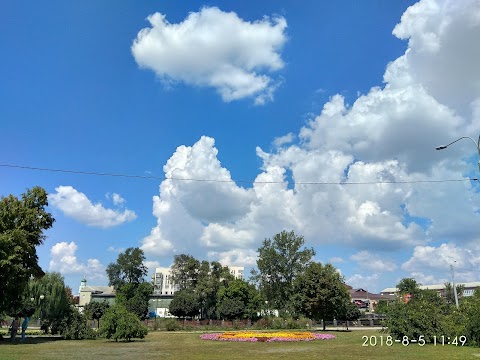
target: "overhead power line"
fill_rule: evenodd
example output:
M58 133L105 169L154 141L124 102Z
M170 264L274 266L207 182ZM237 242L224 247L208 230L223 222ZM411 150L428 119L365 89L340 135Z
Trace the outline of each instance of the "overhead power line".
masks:
M39 167L25 166L10 164L0 164L0 167L40 171L66 173L86 175L96 176L113 177L133 178L140 179L167 180L180 181L210 182L223 183L274 184L281 184L286 183L283 181L258 181L236 180L207 179L193 178L171 178L149 175L122 174L118 173L95 172L75 170L47 168ZM295 181L295 185L364 185L387 184L405 184L428 183L440 183L455 182L476 181L480 181L478 178L463 178L461 179L446 179L414 180L371 181L361 182L331 182L313 181L309 182Z

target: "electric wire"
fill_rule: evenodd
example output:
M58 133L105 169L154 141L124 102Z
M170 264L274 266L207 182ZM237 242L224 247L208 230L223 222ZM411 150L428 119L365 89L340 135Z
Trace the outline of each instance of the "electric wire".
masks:
M192 178L186 178L164 177L149 175L141 175L103 172L83 171L79 170L61 169L17 165L13 164L0 164L0 167L29 170L65 173L96 176L132 178L137 179L165 180L203 182L230 183L266 184L283 184L289 181L259 181L237 180L208 179ZM389 180L369 181L361 182L357 181L353 182L341 181L334 182L310 181L312 182L297 181L293 182L297 185L364 185L387 184L406 184L429 183L465 182L466 181L480 181L478 178L463 178L461 179L438 179L416 180Z

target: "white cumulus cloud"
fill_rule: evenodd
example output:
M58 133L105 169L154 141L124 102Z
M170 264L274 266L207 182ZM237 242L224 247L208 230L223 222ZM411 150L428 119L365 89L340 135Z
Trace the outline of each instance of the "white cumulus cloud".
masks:
M60 210L67 216L89 226L104 228L112 227L136 219L136 215L133 211L126 209L122 211L118 210L108 209L104 207L101 203L93 204L86 195L70 186L58 186L55 194L49 194L49 200L52 205Z
M50 271L56 271L65 274L75 274L88 275L89 278L96 279L105 279L105 266L97 259L88 259L86 263L80 263L75 255L78 248L75 242L69 242L71 243L63 242L57 243L53 245L50 251L51 259L49 263L49 267Z
M354 261L373 260L364 267L374 275L357 274L349 278L352 284L371 287L386 270L397 268L388 255L398 250L405 251L415 246L413 257L402 266L402 270L420 275L425 279L443 279L445 275L429 277L439 267L444 255L454 256L459 266L477 266L477 254L467 261L478 240L479 207L480 197L478 185L468 182L430 182L431 180L464 179L469 172L478 171L476 164L467 161L468 154L477 155L469 141L461 141L443 151L435 151L435 147L480 129L480 97L477 49L467 49L473 60L452 61L463 56L455 51L474 45L480 25L478 1L445 1L423 0L407 10L394 31L395 35L409 41L406 53L386 66L384 88L375 87L348 106L341 95L334 94L319 114L295 134L277 138L277 146L269 152L257 147L256 152L262 164L252 187L243 187L233 182L229 172L219 161L214 139L205 136L191 146L179 146L163 168L168 180L161 182L159 195L154 197L154 214L157 218L157 225L143 242L144 250L153 253L168 244L179 252L196 252L200 258L207 252L221 259L231 251L255 251L263 240L283 230L292 230L304 236L308 245L335 244L348 250ZM457 95L463 82L470 93L462 101ZM443 63L459 78L450 80ZM432 242L447 242L439 247L431 247ZM193 181L187 179L209 179L217 182ZM423 64L432 64L425 75Z
M287 39L285 33L287 22L283 17L265 18L253 22L245 21L233 12L224 12L216 7L204 7L198 12L191 12L182 23L174 24L169 23L165 14L155 13L147 17L151 27L142 29L138 34L131 48L135 60L141 67L153 70L159 78L168 82L177 81L196 86L215 88L226 102L254 96L256 105L273 100L273 95L279 81L272 78L267 74L283 68L284 64L279 53Z

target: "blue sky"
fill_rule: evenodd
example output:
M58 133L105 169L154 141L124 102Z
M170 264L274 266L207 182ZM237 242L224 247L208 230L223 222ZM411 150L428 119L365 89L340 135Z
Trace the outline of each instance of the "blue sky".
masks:
M190 1L44 2L16 1L5 4L0 15L0 40L4 50L0 62L0 131L2 135L1 164L154 177L146 179L29 170L0 166L0 195L20 195L27 187L42 186L50 193L50 209L57 221L38 251L40 264L45 270L60 271L75 292L84 274L90 284L106 285L105 268L125 247L142 246L151 272L155 266L169 266L175 253L188 253L202 260L215 260L251 268L262 240L286 229L305 236L306 244L316 249L316 260L335 264L350 285L376 291L395 285L401 277L414 277L424 285L449 280L449 265L454 263L459 281L478 281L480 258L478 228L480 201L478 184L468 181L428 183L424 181L478 178L476 150L472 142L464 140L438 153L434 147L466 135L477 139L480 129L480 49L474 45L480 34L479 5L474 1L389 1L319 1L207 2ZM214 181L162 180L166 177ZM344 182L370 183L341 186Z

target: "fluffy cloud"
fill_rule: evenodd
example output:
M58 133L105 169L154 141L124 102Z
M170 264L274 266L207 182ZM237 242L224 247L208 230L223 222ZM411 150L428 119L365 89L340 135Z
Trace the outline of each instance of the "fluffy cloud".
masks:
M360 288L362 288L370 292L373 291L372 289L376 288L378 282L379 276L378 274L369 275L365 276L360 274L354 274L354 275L346 279L346 284L347 284L351 286L355 289Z
M378 256L371 253L371 252L365 250L357 253L351 256L350 259L357 262L361 267L379 273L387 271L390 272L394 271L397 267L394 262L388 260L382 259Z
M210 259L219 261L222 265L226 266L230 265L247 266L255 266L257 259L257 255L256 251L247 249L235 249L230 251L220 252L208 252L207 256Z
M158 220L152 234L159 235L154 240L144 239L144 249L152 254L166 241L177 249L197 249L200 258L206 250L211 256L222 258L231 251L251 251L257 249L263 239L283 230L293 230L305 236L308 245L336 244L348 249L354 261L366 263L365 269L378 272L396 268L394 263L374 255L377 250L391 251L415 248L413 257L402 266L403 270L422 276L424 280L449 278L443 275L431 279L431 271L439 268L443 253L460 254L455 259L466 266L477 265L476 260L465 261L468 251L479 239L477 234L480 197L477 186L469 182L429 183L433 180L462 179L469 172L478 171L475 164L467 161L465 154L476 154L468 141L458 143L443 152L435 151L435 147L480 129L480 97L477 49L468 49L475 61L450 61L464 56L455 50L471 46L480 26L478 7L468 7L471 2L444 2L425 0L407 10L394 31L395 35L410 42L405 55L387 65L384 88L374 88L347 107L342 95L333 95L319 115L299 130L298 136L289 134L274 141L275 147L271 152L256 148L263 165L251 188L243 188L232 181L229 171L220 165L213 138L203 137L191 146L180 146L164 166L166 177L185 180L166 180L161 183L159 196L154 197L154 213ZM350 283L369 287L381 276L377 274L366 276L357 274L349 278ZM457 81L466 82L470 92L463 102L456 100L460 86ZM443 62L448 63L449 71L460 76L455 80L446 80ZM450 245L431 249L431 241L452 241ZM427 75L422 64L431 64ZM216 181L193 181L187 179L207 179Z
M49 264L50 271L56 271L66 275L69 274L77 274L86 275L88 274L89 278L96 279L105 279L105 268L98 259L88 259L86 264L79 263L75 254L78 248L75 242L61 242L52 246L50 251L51 257Z
M55 194L49 194L49 200L52 205L62 211L65 215L89 226L105 228L116 226L135 219L136 215L133 211L126 209L122 211L104 208L100 203L94 204L88 199L86 195L70 186L58 186ZM123 199L118 194L114 194L113 199L115 203Z
M480 255L479 250L464 248L452 243L443 243L439 247L429 246L419 246L415 247L412 257L402 265L402 269L413 272L423 272L428 271L437 273L441 272L445 273L450 271L450 265L460 269L460 273L466 270L477 269L480 264ZM476 274L470 274L470 278L476 277Z
M287 24L283 17L267 18L253 22L244 21L234 12L224 12L215 7L206 7L197 12L190 13L182 23L170 24L164 14L154 13L147 18L151 27L142 29L138 34L131 48L135 60L141 67L151 69L163 80L167 82L181 81L190 85L215 88L226 102L254 96L256 104L262 104L273 99L273 94L279 83L265 73L280 70L284 65L279 52L286 41L285 31Z

